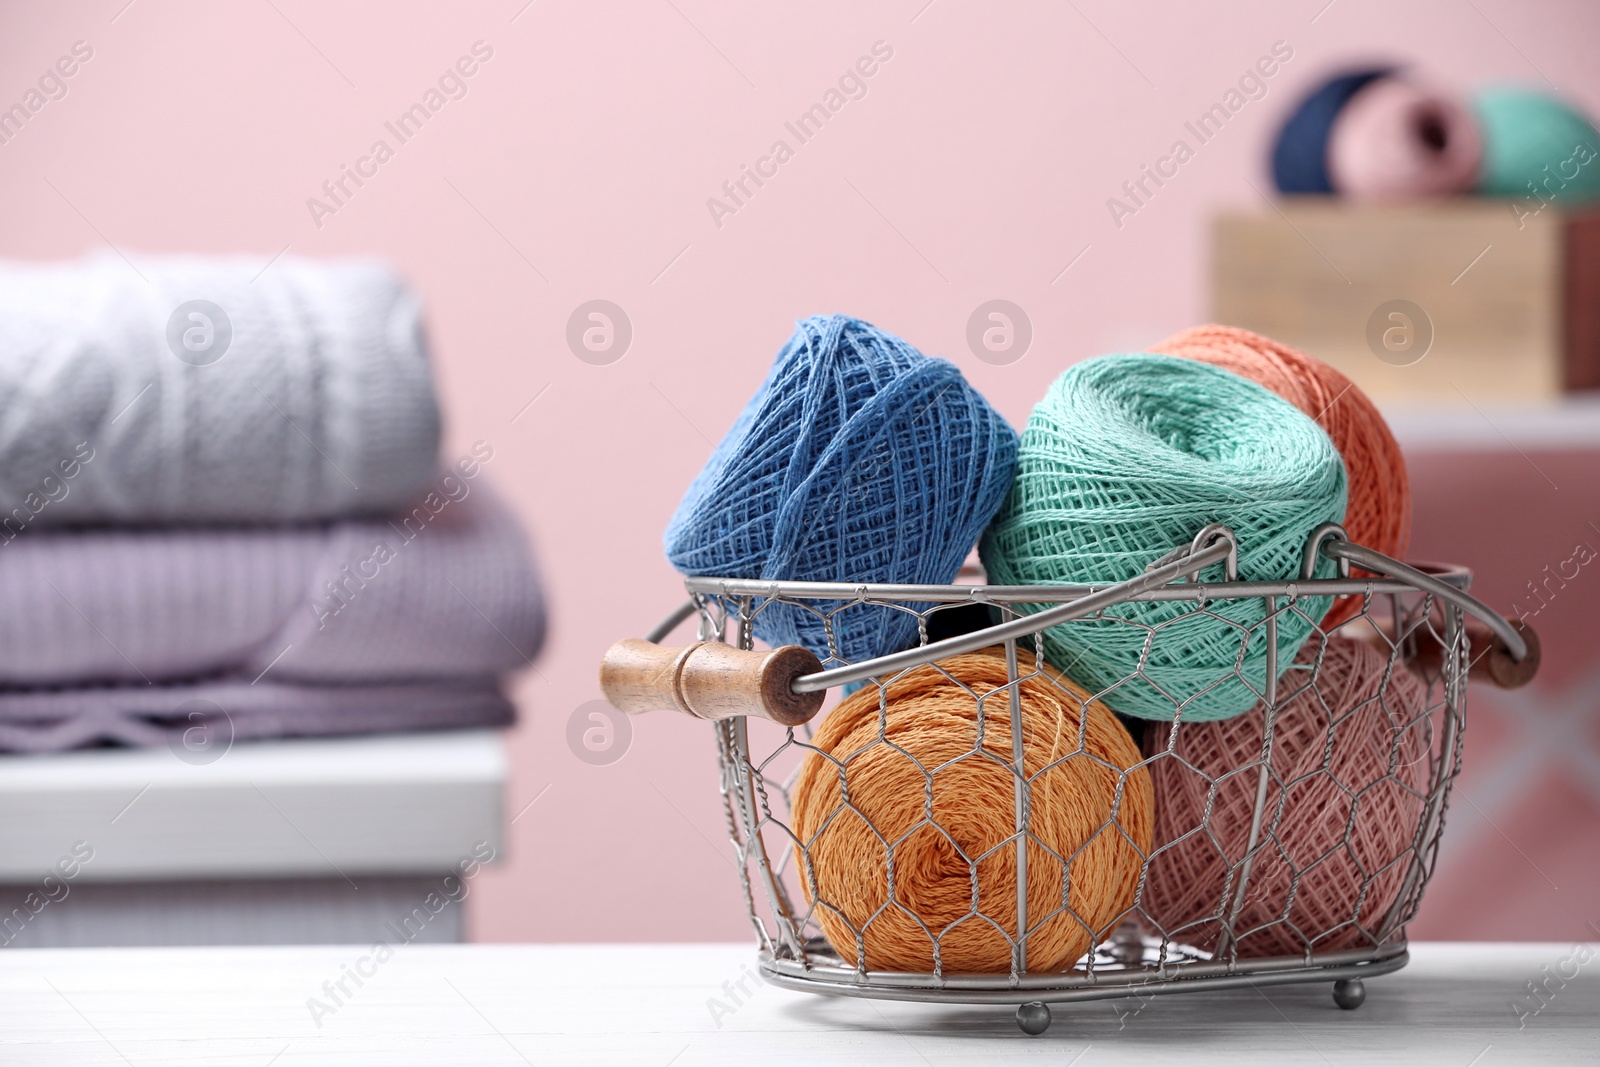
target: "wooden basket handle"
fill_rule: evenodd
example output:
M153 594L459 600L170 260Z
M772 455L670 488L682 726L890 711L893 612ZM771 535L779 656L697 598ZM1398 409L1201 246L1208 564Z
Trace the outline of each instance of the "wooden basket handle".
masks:
M1509 624L1521 634L1527 646L1527 654L1521 662L1513 660L1504 643L1483 623L1474 617L1467 615L1463 623L1470 650L1469 678L1508 690L1523 687L1537 674L1541 660L1541 644L1536 632L1524 619L1508 619ZM1437 674L1441 667L1443 648L1437 641L1426 640L1417 642L1416 666L1429 676Z
M631 714L672 708L699 719L717 720L754 715L788 727L809 722L821 708L825 692L795 693L790 686L796 678L823 670L817 655L796 644L768 651L745 651L718 641L704 641L683 647L666 647L638 639L625 639L608 648L600 667L600 684L603 695L616 709Z
M1537 632L1523 619L1507 619L1508 624L1520 634L1527 646L1527 654L1521 662L1513 660L1504 642L1476 617L1468 615L1463 620L1470 651L1468 678L1504 689L1515 689L1526 685L1537 673L1541 660L1541 645ZM1413 644L1414 652L1407 660L1425 680L1434 681L1441 675L1444 647L1424 630L1420 630ZM1379 631L1388 632L1393 626L1385 615L1371 619L1374 629L1365 638L1386 653L1389 645Z

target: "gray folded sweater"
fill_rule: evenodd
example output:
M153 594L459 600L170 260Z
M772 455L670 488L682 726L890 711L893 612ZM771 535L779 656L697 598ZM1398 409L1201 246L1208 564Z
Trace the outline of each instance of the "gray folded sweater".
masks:
M133 256L132 264L109 252L66 264L0 263L0 536L13 537L29 527L100 522L291 522L376 512L402 505L428 481L437 463L439 416L415 300L391 270L374 262L279 259L264 270L262 258Z

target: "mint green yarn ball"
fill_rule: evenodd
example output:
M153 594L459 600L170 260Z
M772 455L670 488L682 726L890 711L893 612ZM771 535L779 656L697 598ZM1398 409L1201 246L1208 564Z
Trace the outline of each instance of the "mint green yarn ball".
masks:
M1482 91L1473 103L1482 132L1485 153L1477 189L1485 196L1524 197L1536 195L1559 206L1600 197L1600 134L1582 114L1557 97L1522 89L1499 88Z
M986 532L980 550L991 583L1008 585L1109 584L1135 577L1160 556L1189 542L1209 523L1225 523L1238 537L1239 580L1294 581L1299 575L1305 543L1317 525L1344 521L1347 489L1344 462L1324 431L1297 408L1253 381L1206 364L1164 355L1123 353L1086 360L1060 375L1033 411L1021 440L1016 477L1006 501ZM1267 650L1264 599L1129 602L1107 610L1102 618L1063 623L1044 632L1044 652L1052 664L1121 714L1152 720L1215 721L1244 713L1265 693ZM1328 597L1278 598L1278 666L1285 669L1332 604ZM1200 576L1211 583L1223 578L1220 564ZM1333 577L1333 565L1325 561L1317 577Z

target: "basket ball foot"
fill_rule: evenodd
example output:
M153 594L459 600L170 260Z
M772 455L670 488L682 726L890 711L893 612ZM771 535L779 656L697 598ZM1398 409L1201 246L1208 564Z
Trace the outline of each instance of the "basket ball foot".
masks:
M1016 1011L1017 1024L1022 1031L1030 1035L1039 1035L1047 1030L1051 1022L1051 1013L1049 1007L1041 1001L1021 1004Z
M1333 998L1338 1007L1345 1010L1353 1010L1359 1008L1364 1002L1366 995L1364 984L1360 979L1335 981L1333 988Z

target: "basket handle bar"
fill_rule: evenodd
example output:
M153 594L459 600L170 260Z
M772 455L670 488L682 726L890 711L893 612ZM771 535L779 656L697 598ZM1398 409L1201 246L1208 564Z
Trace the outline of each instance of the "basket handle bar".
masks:
M1314 579L1317 566L1324 555L1323 546L1331 540L1348 542L1349 538L1345 529L1341 524L1329 522L1321 525L1314 529L1307 541L1303 556L1301 578L1308 581ZM1340 578L1350 578L1350 564L1348 560L1329 556L1337 561L1337 573Z
M1144 568L1147 573L1170 562L1183 559L1210 546L1220 538L1226 538L1231 548L1225 560L1225 580L1229 582L1236 581L1238 576L1238 553L1237 540L1229 527L1220 523L1212 523L1203 528L1188 545L1182 545L1155 560ZM1186 573L1175 578L1174 582L1182 582L1193 576Z
M658 644L664 640L683 622L696 613L698 606L697 599L691 598L683 603L666 619L647 635L644 640L653 644Z
M915 648L799 677L792 682L795 693L812 692L903 670L949 656L985 648L1091 614L1226 560L1231 572L1236 566L1237 544L1234 534L1223 525L1208 526L1178 559L1162 558L1140 575L1068 603L998 625ZM1455 605L1481 620L1504 647L1512 662L1523 663L1530 653L1522 631L1477 598L1413 567L1346 539L1342 526L1328 524L1315 530L1308 542L1306 570L1314 572L1316 551L1339 564L1344 575L1351 564L1400 580Z
M813 692L919 666L943 658L990 647L1012 639L1030 635L1054 625L1084 617L1140 594L1197 573L1214 564L1236 559L1237 549L1235 537L1225 527L1207 528L1212 537L1206 548L1190 548L1185 556L1156 565L1139 575L1066 604L966 634L849 665L801 676L791 683L795 693Z
M1341 539L1323 541L1320 551L1330 558L1405 581L1414 587L1453 604L1479 619L1503 645L1511 660L1516 663L1523 663L1529 655L1529 648L1521 630L1477 598L1424 572L1369 548Z
M802 695L909 669L946 657L978 650L1034 634L1049 627L1090 615L1150 591L1193 576L1218 563L1225 564L1229 580L1236 577L1238 539L1225 525L1213 524L1202 530L1191 543L1155 560L1144 573L1066 603L984 629L848 665L794 676L789 686L793 694ZM1480 620L1500 644L1509 663L1523 665L1516 682L1499 682L1508 687L1523 684L1537 668L1538 654L1524 638L1527 628L1505 619L1486 604L1462 590L1423 571L1348 540L1341 525L1329 523L1317 528L1308 540L1301 576L1310 581L1319 555L1338 563L1341 576L1347 576L1352 565L1399 580L1456 606ZM697 610L697 600L689 599L646 638L657 643Z

